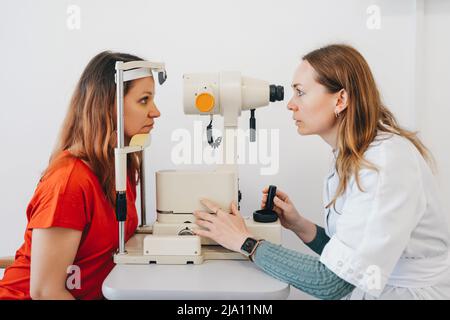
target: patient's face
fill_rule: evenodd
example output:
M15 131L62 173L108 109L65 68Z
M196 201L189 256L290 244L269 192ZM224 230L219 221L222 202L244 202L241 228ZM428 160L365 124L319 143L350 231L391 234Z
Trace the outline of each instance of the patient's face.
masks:
M334 112L336 105L336 94L329 93L325 87L316 81L316 73L313 67L304 59L297 68L294 74L292 83L293 95L288 104L288 109L293 112L293 118L296 122L297 130L299 134L304 135L318 134L319 135L325 134L333 128L336 124L336 120Z
M160 113L156 106L154 101L155 89L154 81L152 77L148 77L135 80L124 98L124 130L126 138L129 139L136 134L149 133L154 128L155 118L159 117Z

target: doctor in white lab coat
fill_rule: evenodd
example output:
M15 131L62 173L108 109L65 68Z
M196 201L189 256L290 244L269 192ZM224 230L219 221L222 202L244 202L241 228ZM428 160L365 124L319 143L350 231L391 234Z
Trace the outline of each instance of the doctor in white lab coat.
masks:
M438 197L439 191L434 178L427 163L414 146L406 138L393 134L379 134L365 153L365 159L378 167L378 172L372 169L362 169L359 173L360 182L364 192L360 191L353 177L343 195L337 198L335 205L325 209L325 229L330 238L321 255L320 261L340 277L357 287L348 298L356 299L371 299L375 297L386 299L450 299L450 279L448 255L449 236L447 214L443 209ZM334 166L324 183L324 204L329 203L336 191L339 181L338 175Z
M355 289L340 299L450 299L449 231L448 216L439 199L439 189L432 171L431 156L415 134L400 127L392 114L382 103L369 66L360 53L353 48L345 45L331 45L313 51L306 55L295 72L292 85L294 94L288 105L301 135L317 134L332 147L333 161L329 174L325 178L323 195L325 232L329 238L323 245L319 261L340 278L353 285ZM245 239L252 236L245 226L239 213L233 204L231 215L219 214L217 218L211 219L202 211L195 214L204 228L196 233L205 236L234 251L239 251ZM287 194L279 190L274 200L276 211L283 226L293 231L307 245L316 238L318 227L295 209ZM206 201L205 205L217 213L214 203ZM262 202L263 207L268 194L265 189ZM270 273L281 279L276 273L275 267Z

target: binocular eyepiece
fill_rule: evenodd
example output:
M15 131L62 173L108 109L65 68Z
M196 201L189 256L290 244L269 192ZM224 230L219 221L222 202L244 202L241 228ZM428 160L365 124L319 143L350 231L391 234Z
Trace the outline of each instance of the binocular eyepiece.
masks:
M284 100L284 86L270 85L270 102L273 102L280 101Z

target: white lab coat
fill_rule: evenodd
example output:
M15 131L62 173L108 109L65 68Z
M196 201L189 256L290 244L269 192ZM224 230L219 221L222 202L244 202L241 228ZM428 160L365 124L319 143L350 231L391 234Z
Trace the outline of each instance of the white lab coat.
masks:
M448 214L444 209L439 198L439 190L434 176L430 168L413 144L406 139L397 135L383 133L378 135L365 153L364 157L378 168L379 172L369 169L362 169L359 174L360 182L364 192L359 190L354 178L350 179L348 186L344 194L338 198L335 206L325 210L325 230L330 238L321 255L320 261L341 278L356 286L355 290L345 299L450 299L450 263L449 256L450 230L448 222ZM333 198L339 181L333 160L332 169L324 182L324 208Z

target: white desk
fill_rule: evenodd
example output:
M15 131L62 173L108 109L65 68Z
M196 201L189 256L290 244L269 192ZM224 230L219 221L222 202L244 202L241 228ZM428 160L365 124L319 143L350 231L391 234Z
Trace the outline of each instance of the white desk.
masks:
M267 275L260 270L252 263L248 261L224 260L207 260L202 265L158 265L154 264L144 265L116 265L104 282L102 289L104 296L108 299L168 299L172 300L195 299L206 299L210 300L221 299L249 300L266 299L286 299L290 293L289 285Z

